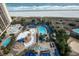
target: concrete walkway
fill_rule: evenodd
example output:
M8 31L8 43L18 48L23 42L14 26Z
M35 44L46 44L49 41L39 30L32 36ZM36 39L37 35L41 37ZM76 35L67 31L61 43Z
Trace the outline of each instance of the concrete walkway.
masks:
M71 37L70 37L68 41L68 43L71 48L72 52L74 51L75 53L72 54L74 55L79 54L79 40L75 38Z

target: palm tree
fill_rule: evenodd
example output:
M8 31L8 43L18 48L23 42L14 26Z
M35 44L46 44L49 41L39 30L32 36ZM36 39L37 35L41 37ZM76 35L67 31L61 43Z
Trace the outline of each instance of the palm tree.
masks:
M23 26L27 23L25 23L25 18L23 18L21 19L21 23Z
M44 41L45 35L44 33L43 36L41 32L40 35L39 39L42 43Z
M70 53L70 48L67 43L69 37L66 33L64 29L61 29L57 31L56 34L56 39L58 43L58 47L61 55L68 55L69 51Z

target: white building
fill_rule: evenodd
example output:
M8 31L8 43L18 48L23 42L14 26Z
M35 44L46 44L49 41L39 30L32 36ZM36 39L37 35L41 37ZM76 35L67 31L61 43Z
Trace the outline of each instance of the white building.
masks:
M12 21L9 15L6 7L5 4L1 3L0 4L0 36L4 33Z
M7 34L14 34L17 35L22 29L24 27L19 24L14 24L16 25L10 25L6 31L9 33Z

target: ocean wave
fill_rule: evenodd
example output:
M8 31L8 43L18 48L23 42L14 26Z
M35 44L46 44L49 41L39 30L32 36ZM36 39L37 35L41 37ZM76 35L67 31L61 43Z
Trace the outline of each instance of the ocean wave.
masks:
M54 6L50 5L52 6L46 5L48 6L9 6L7 7L9 11L14 11L27 10L70 10L74 9L75 10L79 9L79 5L75 5L65 6Z

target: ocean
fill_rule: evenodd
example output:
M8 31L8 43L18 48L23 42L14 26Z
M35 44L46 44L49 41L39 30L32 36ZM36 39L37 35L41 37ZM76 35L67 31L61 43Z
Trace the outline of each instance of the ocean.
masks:
M20 11L33 10L79 10L79 3L6 3L6 4L8 11L12 11L10 12L15 11Z

